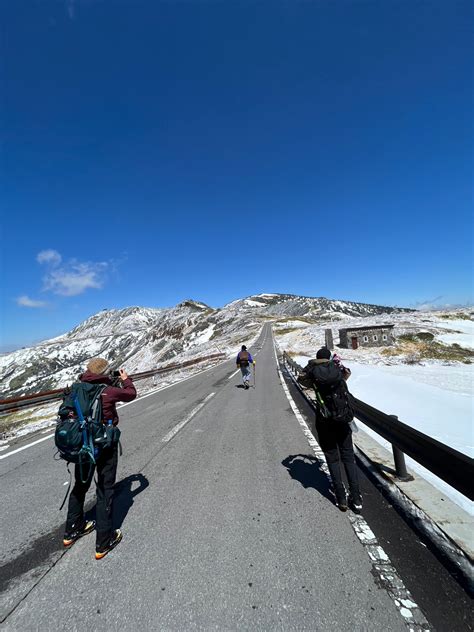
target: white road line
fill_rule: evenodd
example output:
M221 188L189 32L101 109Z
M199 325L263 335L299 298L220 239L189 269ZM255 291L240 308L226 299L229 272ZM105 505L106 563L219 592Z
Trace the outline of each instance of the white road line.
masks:
M230 360L227 357L224 361L197 373L168 385L157 389L130 402L123 403L116 408L120 408L130 405L156 394L162 391L182 383L218 367ZM6 454L0 456L0 460L8 457L35 445L54 436L54 432L45 437L21 447ZM239 369L229 377L229 379L237 373ZM2 449L6 449L10 446L7 446ZM45 430L44 432L49 432L49 430Z
M177 385L182 383L220 366L229 360L227 359L219 364L215 365L196 374L194 374L179 381L174 382L168 385L157 389L130 402L124 403L116 407L121 409L125 406L135 403L150 396ZM26 449L54 436L54 432L45 437L21 447L6 454L0 456L0 460L8 457ZM6 449L10 446L5 446L0 449ZM42 432L49 432L49 429Z
M229 361L229 358L220 363L215 365L209 368L194 374L181 380L174 382L173 383L157 389L130 402L120 404L117 408L122 408L131 404L133 404L150 396L172 387L187 381L191 379L218 367L225 363Z
M240 369L238 369L230 375L228 379L230 380L232 378L237 374Z
M163 437L162 442L165 443L169 442L176 434L180 430L196 415L215 394L216 393L211 393L199 404L195 407L187 417L176 425L168 434Z
M381 585L385 587L388 594L394 602L397 609L410 631L415 630L429 631L430 627L423 613L414 600L410 592L405 586L391 562L389 557L380 545L365 519L360 515L353 514L349 512L349 520L355 533L362 544L372 564L374 574L378 577ZM319 466L326 474L330 478L324 454L293 399L290 393L280 369L274 343L274 352L280 381L288 401L318 461Z
M51 434L35 441L31 443L16 449L4 455L0 455L0 460L7 458L13 455L26 449L42 442L54 436L54 433Z
M120 408L130 405L156 394L162 391L182 383L218 367L229 361L227 357L225 360L204 370L168 385L154 390L147 394L137 398L130 402L123 403L116 408ZM54 432L45 437L21 447L6 454L0 456L0 460L8 457L35 445L54 436ZM240 370L238 369L228 378L230 379ZM9 445L1 448L4 449L8 449ZM49 432L49 429L42 432Z

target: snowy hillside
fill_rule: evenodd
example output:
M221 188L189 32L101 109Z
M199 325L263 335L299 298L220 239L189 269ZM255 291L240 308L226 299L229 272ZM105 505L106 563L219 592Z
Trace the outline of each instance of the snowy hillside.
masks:
M8 397L61 387L76 379L92 356L102 356L109 360L113 368L125 366L130 373L150 369L172 360L177 362L208 353L219 351L232 354L241 343L253 338L264 322L285 320L289 317L298 316L304 319L304 324L320 322L323 318L364 317L368 315L402 313L400 309L318 298L302 297L284 294L260 294L231 302L220 309L212 308L201 302L188 299L171 308L130 307L125 309L104 310L92 316L65 334L37 345L0 356L1 397Z
M268 316L298 316L318 320L330 316L334 319L348 316L363 317L381 314L388 314L405 312L410 313L410 309L374 305L337 300L333 300L321 297L317 298L299 296L288 294L268 294L264 293L235 301L227 305L239 309L249 309L263 312Z

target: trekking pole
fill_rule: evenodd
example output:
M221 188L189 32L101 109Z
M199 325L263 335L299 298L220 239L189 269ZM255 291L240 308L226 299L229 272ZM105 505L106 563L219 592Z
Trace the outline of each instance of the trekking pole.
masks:
M256 387L256 364L254 363L253 370L254 368L253 374L254 372L254 390Z

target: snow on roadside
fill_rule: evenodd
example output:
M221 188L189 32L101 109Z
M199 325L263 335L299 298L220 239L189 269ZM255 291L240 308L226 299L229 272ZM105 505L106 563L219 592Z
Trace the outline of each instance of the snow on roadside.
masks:
M427 367L409 366L406 374L402 374L403 367L369 366L352 362L347 364L352 371L350 382L350 390L359 399L388 414L396 414L401 421L431 437L471 457L474 457L473 402L471 393L466 387L470 381L471 387L474 370L472 365L431 367L433 379L437 373L439 380L438 384L426 382ZM467 511L474 516L474 504L461 494L412 459L407 456L407 466L430 482ZM391 451L391 445L368 427L358 422L363 429L380 443ZM463 393L460 387L467 373L471 380L464 380L465 388Z
M352 373L349 384L351 392L359 399L388 414L395 414L406 424L471 457L474 457L474 430L472 422L474 415L473 392L474 365L446 365L435 363L425 366L396 365L392 366L380 365L376 366L349 361L345 361L344 365L351 369ZM430 482L465 510L474 516L474 504L446 483L409 457L406 457L407 467ZM358 425L368 434L391 452L391 444L358 420ZM295 362L304 367L310 358L306 354L293 357Z
M60 403L56 401L46 404L28 409L28 417L18 426L8 431L0 432L0 449L6 449L11 441L20 437L52 427L56 422L56 414ZM19 411L19 413L26 413L26 409Z
M405 423L469 456L474 457L474 440L471 421L473 409L471 394L468 390L460 390L461 377L469 370L472 384L474 365L460 367L442 366L434 367L438 373L440 383L426 383L426 367L410 366L404 374L402 367L380 366L374 367L351 362L346 364L352 371L350 382L350 390L359 399L389 414L396 414Z
M472 390L474 378L474 365L463 365L455 366L436 364L425 366L382 365L374 366L345 360L344 365L351 369L352 373L349 384L350 390L357 398L388 414L395 414L406 424L469 456L474 458L474 429L472 423L474 416L474 402L472 396ZM295 356L294 361L303 366L311 359L307 356Z
M465 348L474 349L474 322L467 320L450 320L448 321L437 321L436 326L442 329L452 330L450 333L442 334L437 334L436 339L447 344L457 344Z

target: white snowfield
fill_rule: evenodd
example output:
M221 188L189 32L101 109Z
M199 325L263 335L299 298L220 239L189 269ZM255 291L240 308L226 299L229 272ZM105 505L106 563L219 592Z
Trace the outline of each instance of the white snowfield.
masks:
M352 362L346 365L352 370L350 388L352 393L361 400L389 414L396 414L404 423L469 456L474 457L473 401L472 392L474 365L444 366L365 366ZM459 505L474 516L474 504L443 481L421 466L412 459L407 456L407 466L434 484ZM361 423L367 432L391 450L391 445Z
M383 347L344 349L335 346L335 350L352 372L349 387L357 398L388 414L397 415L401 421L431 437L469 456L474 458L474 364L433 360L424 360L419 364L407 364L404 355L387 356L382 354ZM361 318L348 318L346 314L340 319L330 319L319 324L304 324L296 319L284 323L282 333L278 335L278 325L274 328L276 340L282 350L291 351L295 361L303 367L307 362L325 342L324 331L331 327L335 345L339 342L338 329L355 326L393 324L396 338L404 334L431 333L437 343L449 345L456 344L466 349L474 349L474 331L473 310L466 308L461 310L384 314ZM409 468L429 481L464 509L474 515L474 504L462 495L407 456L407 464ZM356 423L381 444L391 450L390 444L362 423Z
M437 322L438 327L450 330L457 330L452 333L442 334L437 336L438 340L447 344L458 344L463 347L474 349L474 322L466 320L451 320L448 322Z
M431 437L469 456L474 457L474 402L473 397L474 365L430 363L423 366L400 365L388 366L381 364L371 365L345 360L344 365L351 369L352 373L349 383L350 391L359 399L388 414L396 414L401 421ZM443 481L421 466L412 459L407 456L407 466L429 481L468 512L474 515L474 504ZM362 429L391 451L391 444L360 422L356 422ZM306 356L298 356L293 359L304 368L310 358Z

